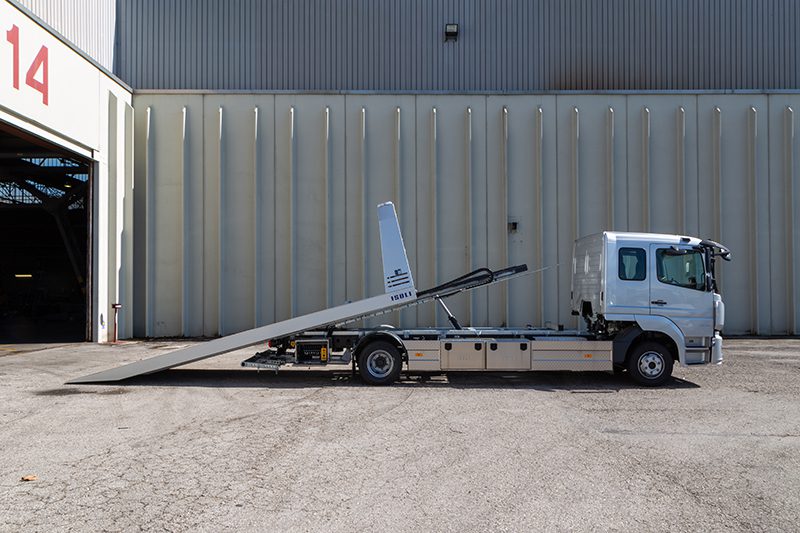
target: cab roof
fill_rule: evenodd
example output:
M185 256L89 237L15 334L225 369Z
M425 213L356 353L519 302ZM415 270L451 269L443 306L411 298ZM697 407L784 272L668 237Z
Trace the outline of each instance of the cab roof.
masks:
M605 231L595 236L603 235L607 241L611 242L632 243L648 243L678 245L688 245L695 246L701 244L701 239L683 235L654 233Z

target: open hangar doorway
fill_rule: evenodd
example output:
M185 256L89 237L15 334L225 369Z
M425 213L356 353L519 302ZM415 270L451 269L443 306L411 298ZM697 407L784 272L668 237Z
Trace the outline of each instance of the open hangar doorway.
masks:
M91 162L83 158L0 121L0 269L0 343L73 342L91 340L91 271Z

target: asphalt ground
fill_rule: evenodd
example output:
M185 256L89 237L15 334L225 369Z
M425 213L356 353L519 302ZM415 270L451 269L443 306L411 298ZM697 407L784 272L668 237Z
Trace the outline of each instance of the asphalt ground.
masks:
M0 531L220 531L231 528L246 531L797 531L800 527L800 340L726 340L726 362L720 367L675 369L675 378L665 387L650 390L608 373L451 374L426 378L404 376L394 387L369 387L346 371L291 370L275 375L238 367L251 352L242 351L115 385L63 385L68 379L177 348L187 343L134 342L115 345L0 345Z

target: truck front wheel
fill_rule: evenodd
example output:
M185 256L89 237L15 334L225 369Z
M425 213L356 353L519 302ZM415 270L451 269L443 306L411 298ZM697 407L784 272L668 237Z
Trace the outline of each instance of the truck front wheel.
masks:
M395 382L399 377L402 370L402 358L397 348L388 342L382 341L376 341L370 343L361 350L358 359L358 366L359 372L363 380L368 383L374 385L386 385Z
M647 386L660 386L667 382L671 376L673 367L673 359L671 351L663 344L656 342L645 342L635 346L629 355L627 362L627 369L631 377L638 383Z

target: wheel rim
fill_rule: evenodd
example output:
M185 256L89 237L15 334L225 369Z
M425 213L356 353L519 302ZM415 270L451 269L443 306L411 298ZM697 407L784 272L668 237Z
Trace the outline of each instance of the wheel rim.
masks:
M376 378L384 378L390 374L391 374L394 364L394 359L391 354L384 350L376 350L369 354L367 358L367 368L369 373Z
M659 377L662 373L664 369L664 358L659 352L650 351L643 354L639 359L639 370L642 375L648 378L653 379Z

